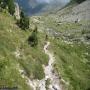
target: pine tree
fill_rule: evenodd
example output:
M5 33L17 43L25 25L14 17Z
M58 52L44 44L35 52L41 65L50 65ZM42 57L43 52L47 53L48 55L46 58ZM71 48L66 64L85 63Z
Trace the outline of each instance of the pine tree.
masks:
M32 33L28 40L29 44L33 47L33 46L37 46L38 45L38 41L37 32L37 28L35 28L35 29Z
M15 9L14 0L7 0L8 2L7 1L8 6L8 10L11 15L14 15L15 11Z
M21 11L20 16L20 23L19 23L21 28L25 30L25 29L29 29L29 18L24 15L24 12Z
M9 0L0 0L0 7L4 9L7 7L7 1Z
M12 15L14 15L15 11L15 9L14 0L0 0L0 6L2 9L6 9L7 6L8 8L8 12Z
M83 3L81 2L85 1L87 0L85 0L71 0L71 2Z

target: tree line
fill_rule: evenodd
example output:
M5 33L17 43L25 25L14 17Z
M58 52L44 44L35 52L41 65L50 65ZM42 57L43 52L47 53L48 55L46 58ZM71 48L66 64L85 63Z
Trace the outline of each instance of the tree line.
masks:
M14 0L0 0L0 5L1 9L8 9L8 11L12 16L15 12L15 9Z
M87 1L85 0L71 0L71 2L82 3L83 1Z
M0 9L2 9L0 10L7 9L11 16L12 15L13 16L15 12L15 7L14 0L0 0ZM22 9L20 12L20 20L17 21L17 25L23 30L25 30L29 29L29 24L30 26L29 19L25 14ZM37 46L38 42L37 31L37 26L36 26L31 35L28 39L29 44L33 47L36 46Z

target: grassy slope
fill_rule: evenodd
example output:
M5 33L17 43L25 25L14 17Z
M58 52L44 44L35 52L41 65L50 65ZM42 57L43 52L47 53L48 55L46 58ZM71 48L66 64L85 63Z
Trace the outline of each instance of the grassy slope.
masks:
M61 77L63 78L68 82L69 82L68 90L87 90L90 88L89 84L90 86L90 78L89 80L90 72L90 45L86 45L81 43L82 44L76 44L76 43L71 45L67 44L61 40L54 40L52 44L52 47L55 53L56 58L56 62L55 67Z
M40 43L38 47L39 48L31 48L27 43L27 41L26 41L31 32L27 31L28 32L25 32L21 30L14 24L16 22L11 17L5 14L0 14L0 64L2 68L1 71L4 73L0 73L0 78L1 76L2 80L8 81L8 86L9 84L11 87L11 84L16 86L19 85L19 87L24 88L20 90L29 90L26 84L25 85L25 80L21 78L21 76L16 68L18 63L20 63L21 67L25 69L26 72L27 70L27 75L31 77L32 78L41 78L44 76L43 71L41 65L42 63L46 64L47 62L47 58L42 51L44 40L44 36L42 33L38 33ZM89 45L82 43L77 43L77 42L70 45L66 43L61 39L53 39L55 40L51 40L52 45L51 48L55 53L56 60L55 65L55 67L61 77L65 79L68 83L69 82L68 90L89 90L90 88L90 78L89 80L90 72L90 45ZM90 28L89 30L90 22L90 21L82 21L78 24L79 23L63 23L59 25L58 24L56 21L56 17L59 19L56 15L49 15L51 16L46 15L41 17L40 21L45 23L37 24L38 26L41 30L45 30L48 28L50 28L57 32L63 33L70 34L70 38L73 39L83 37L88 34L90 33ZM22 48L20 49L21 53L21 58L19 59L16 58L14 52L15 52L17 48ZM9 67L7 68L6 69L6 64ZM10 28L12 32L9 32ZM12 23L7 23L10 22ZM43 59L41 58L44 57ZM40 71L39 73L37 72ZM9 72L11 73L6 73ZM15 71L15 75L14 73ZM13 25L15 26L12 26ZM46 34L46 31L45 32ZM4 75L1 75L2 74ZM8 80L7 79L8 77ZM2 81L1 82L2 84Z
M47 64L48 60L47 56L45 55L43 51L43 47L44 40L43 39L42 34L38 33L39 38L39 42L40 42L38 46L39 47L34 48L30 47L27 42L27 40L29 36L31 33L30 31L26 31L26 32L22 30L20 30L20 28L15 24L16 22L13 17L12 17L9 15L5 13L1 13L0 11L0 86L4 86L2 85L9 87L13 87L17 86L19 89L20 90L30 90L30 88L26 83L25 79L21 78L21 76L18 70L18 65L19 63L21 68L25 69L26 73L28 77L42 79L44 76L43 67L42 69L42 64ZM18 49L20 53L21 53L20 58L17 58L15 54L15 53ZM40 38L41 36L42 38ZM43 42L42 42L40 41L43 41Z
M61 77L65 79L69 84L68 88L67 86L65 87L69 90L89 90L90 88L90 77L89 79L90 75L90 44L86 44L86 42L90 42L90 39L87 40L88 39L84 36L90 35L90 21L81 21L78 23L70 22L72 23L68 22L61 22L61 24L58 24L58 22L56 20L57 17L60 22L58 15L51 14L51 15L42 16L40 20L40 21L43 22L42 26L46 27L45 28L44 30L48 29L48 28L61 33L61 38L57 39L53 39L53 40L51 39L52 46L51 47L51 51L52 49L55 53L56 60L55 65L55 67L58 72L60 76ZM67 42L75 40L75 42L71 44L66 43L62 38L65 37L66 39L64 40L68 40ZM86 40L84 41L82 42L80 39L80 38L84 38ZM64 33L64 37L63 35Z
M52 48L55 53L56 60L55 67L58 72L60 76L60 77L64 78L67 82L69 82L68 90L89 90L90 88L90 78L89 80L90 72L90 45L88 45L84 43L80 43L81 41L78 42L77 39L79 40L79 38L84 37L84 35L90 34L90 29L88 28L86 28L90 25L90 21L81 21L80 23L82 24L68 23L64 23L61 25L59 25L55 27L52 27L56 25L56 23L52 22L50 22L54 24L50 25L50 24L51 23L47 24L51 26L48 26L57 32L59 32L65 35L66 32L66 36L69 34L70 34L69 38L69 40L67 36L66 38L67 42L69 41L70 38L70 41L72 41L72 39L76 39L76 42L71 44L70 46L68 43L67 43L65 43L63 39L57 39L51 40L52 44L51 50ZM61 38L63 37L61 36L60 36Z
M80 40L78 44L77 42L70 45L67 43L63 42L63 40L61 39L57 40L59 39L55 39L51 41L52 43L52 47L55 53L56 58L56 62L55 67L59 74L61 76L68 82L69 82L68 90L89 90L90 88L90 78L89 80L90 72L90 45L84 44L86 43L80 43ZM85 26L82 25L87 25L89 24L90 26L90 21L86 22L84 21L80 21L81 25L73 23L66 23L61 25L57 27L54 27L58 29L54 29L59 32L66 33L66 35L69 34L71 35L69 37L72 39L81 38L79 37L84 37L82 33L84 30L84 34L85 36L88 32L88 34L90 33L90 29L85 27ZM84 29L81 28L84 27ZM68 40L67 38L66 40Z

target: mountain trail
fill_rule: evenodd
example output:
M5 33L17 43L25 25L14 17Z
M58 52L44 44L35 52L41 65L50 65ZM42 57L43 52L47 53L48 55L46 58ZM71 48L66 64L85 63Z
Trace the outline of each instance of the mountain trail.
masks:
M50 82L48 86L48 90L62 90L61 85L60 87L60 82L58 74L54 72L53 64L55 59L53 55L48 49L48 48L50 44L50 42L47 42L44 47L45 55L46 53L49 57L49 61L47 66L43 66L45 75L45 76L46 77L41 80L35 80L37 79L33 80L32 80L25 75L24 73L25 71L21 69L20 68L19 66L18 69L19 67L19 71L22 76L22 78L25 78L26 80L26 82L29 86L30 84L30 88L31 86L33 90L47 90L46 87L46 82L49 78Z

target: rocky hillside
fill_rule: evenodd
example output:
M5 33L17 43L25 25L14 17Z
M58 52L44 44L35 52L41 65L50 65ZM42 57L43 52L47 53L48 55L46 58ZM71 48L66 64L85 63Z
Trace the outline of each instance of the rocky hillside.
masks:
M65 8L61 10L56 12L56 15L60 16L58 18L62 21L69 21L67 22L72 21L70 22L75 21L78 19L78 21L83 20L90 20L90 1L88 0L78 5L77 4L71 5L70 6Z
M88 43L89 41L89 39L90 35L89 37L90 28L89 30L90 24L90 20L89 16L90 18L90 12L89 14L90 8L89 4L90 2L89 0L87 1L86 1L80 4L76 4L70 5L67 7L66 7L63 9L57 11L51 12L53 13L48 13L44 14L41 16L36 16L31 17L31 22L36 23L38 23L36 24L41 27L40 28L39 30L49 31L47 32L51 34L49 35L52 35L56 37L61 37L65 39L69 39L70 41L69 37L70 38L72 39L70 40L79 39L84 42L84 41L87 42L87 37L88 39ZM46 30L43 29L45 28Z
M88 0L80 4L76 4L70 5L66 7L61 10L61 9L57 11L56 9L55 11L48 13L44 14L41 16L34 16L30 19L32 23L36 23L38 26L40 32L44 32L44 34L46 33L49 37L50 40L52 44L51 48L51 52L53 50L55 55L56 61L54 66L60 77L61 77L61 83L65 84L65 87L62 87L66 90L89 90L90 88L89 83L90 85L90 78L89 80L90 72L90 17L90 7L89 5L90 1ZM65 81L62 80L63 78Z
M28 43L28 38L31 34L32 31L30 30L25 31L21 29L17 26L16 21L13 16L9 16L11 15L5 10L2 12L0 12L0 89L7 88L8 90L12 89L25 90L32 90L32 88L29 82L31 80L28 78L35 79L40 79L44 78L45 75L44 72L42 65L47 65L48 61L48 57L47 56L44 52L43 50L44 40L44 35L43 37L42 33L38 33L38 39L40 43L39 44L36 48L31 47ZM22 75L24 73L26 78L23 78ZM43 56L43 60L42 58Z
M89 7L90 0L88 0L80 4L75 4L67 6L62 9L54 10L53 12L45 13L40 16L34 16L30 17L30 29L29 29L25 31L20 28L17 26L15 18L8 13L5 9L0 12L0 88L6 87L11 89L14 88L21 90L50 90L90 90L90 17L89 13L90 11L90 5ZM35 47L31 47L28 42L28 39L34 29L33 30L34 26L37 26L38 30L37 37L38 35L38 45ZM15 15L18 15L17 11ZM60 89L56 88L60 86ZM45 44L46 39L47 43Z
M90 1L89 0L87 1L82 3L78 5L71 8L68 12L66 11L67 12L64 11L66 14L63 13L63 10L59 11L61 12L57 12L58 15L63 17L60 17L60 20L63 21L74 21L78 19L79 21L82 20L90 20Z

